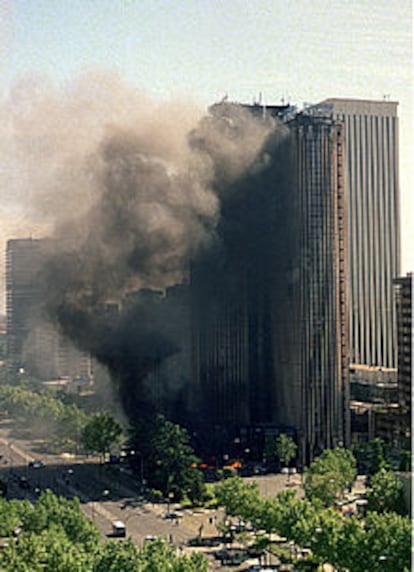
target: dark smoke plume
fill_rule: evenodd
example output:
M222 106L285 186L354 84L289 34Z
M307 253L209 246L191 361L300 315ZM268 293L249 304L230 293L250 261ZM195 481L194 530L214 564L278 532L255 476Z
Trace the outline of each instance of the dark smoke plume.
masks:
M162 289L187 281L190 261L217 244L217 230L221 214L221 203L247 175L253 176L264 168L268 157L261 151L273 127L271 121L257 120L239 105L222 104L212 107L210 113L189 130L185 139L181 137L182 128L178 126L177 149L170 116L164 133L159 123L153 131L131 121L130 126L113 124L106 128L101 139L77 168L87 175L87 207L81 205L79 212L65 213L58 221L54 239L54 251L45 268L42 277L46 301L45 310L50 318L57 321L62 331L82 349L88 351L107 367L118 389L124 409L130 419L152 411L152 405L143 381L167 358L180 350L179 344L166 333L165 323L169 315L159 305L139 296L127 298L128 293L145 289ZM82 189L77 189L77 196L81 197ZM78 171L73 177L81 179Z

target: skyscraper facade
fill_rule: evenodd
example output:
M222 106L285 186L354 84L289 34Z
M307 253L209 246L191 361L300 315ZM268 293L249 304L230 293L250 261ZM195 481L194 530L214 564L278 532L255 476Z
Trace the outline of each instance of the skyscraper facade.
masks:
M273 422L296 428L302 459L309 460L322 449L349 442L348 393L347 294L346 290L347 268L345 188L344 173L344 136L342 124L334 120L302 113L289 122L292 140L293 159L292 163L293 179L290 187L292 210L284 226L285 237L291 236L292 248L286 257L280 258L274 271L272 323L273 336L274 392L275 402ZM284 268L289 268L287 273L280 270Z
M346 198L348 215L347 231L348 253L349 341L351 363L392 368L397 367L397 352L395 310L393 298L393 281L400 273L399 173L398 164L398 130L397 103L389 101L371 101L331 98L316 106L316 110L343 122L346 145L345 163Z
M24 357L25 341L28 337L35 318L34 314L39 304L39 289L37 281L37 275L45 257L45 241L29 238L11 240L7 241L6 256L6 277L7 351L8 363L13 368L18 368L24 366Z
M402 415L405 416L405 427L410 430L412 406L412 368L414 344L413 309L413 297L414 275L410 273L405 276L398 277L394 281L397 321L398 357L398 384L399 402Z
M304 114L292 115L288 109L280 140L275 144L271 136L263 154L270 157L269 166L241 183L224 205L219 233L221 245L218 255L192 271L192 286L198 294L194 324L195 378L198 382L206 417L219 427L236 426L253 434L275 435L286 432L296 436L301 460L307 461L324 448L347 442L349 433L347 420L348 398L348 370L346 278L346 224L344 168L344 136L342 123L329 118ZM268 116L274 110L267 108L262 114ZM275 107L275 116L280 118L280 109ZM275 122L275 134L282 128Z
M89 379L92 375L90 357L73 346L71 342L62 336L42 312L42 291L39 275L52 246L52 240L28 238L24 239L12 239L7 242L6 257L6 306L7 320L6 324L7 358L8 366L12 372L23 368L42 379L50 379L64 377Z

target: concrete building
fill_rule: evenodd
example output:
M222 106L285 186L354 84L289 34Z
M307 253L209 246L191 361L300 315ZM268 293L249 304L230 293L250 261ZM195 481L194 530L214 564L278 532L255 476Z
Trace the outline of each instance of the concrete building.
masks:
M243 182L243 186L223 205L221 226L218 230L223 247L220 255L195 266L192 273L192 289L196 296L193 330L195 375L204 407L204 415L222 437L228 429L252 439L262 434L262 446L268 435L274 436L283 431L296 436L302 461L309 460L324 448L348 442L349 436L348 411L348 368L346 280L346 229L343 124L330 118L301 114L293 115L289 107L280 141L270 141L264 152L272 155L269 168ZM256 105L253 110L255 115L283 117L279 107L264 109L259 114Z
M294 159L293 163L295 204L292 214L297 223L286 221L286 232L290 227L297 248L291 252L291 273L284 277L285 284L279 283L274 292L274 330L279 334L274 338L273 355L275 393L276 397L275 420L296 426L302 459L308 460L323 449L349 443L348 401L349 397L348 368L347 273L346 214L344 169L345 163L344 134L342 122L301 113L288 123L293 139ZM278 264L278 271L284 265Z
M369 366L358 364L350 364L350 373L349 377L350 385L350 399L360 401L380 404L389 403L397 401L398 383L398 370L395 368L389 368L374 366Z
M405 276L396 278L394 281L397 321L398 359L398 397L402 418L402 423L406 432L411 430L412 400L412 387L413 375L412 368L414 339L413 314L413 289L414 275L410 273Z
M400 241L398 131L397 103L389 101L372 101L330 98L313 107L316 113L327 115L343 123L346 146L345 161L346 198L348 215L347 230L348 255L349 343L351 363L392 368L397 368L397 348L395 311L393 295L393 279L400 275Z
M42 293L39 280L39 274L52 246L50 239L28 239L12 239L7 242L6 263L7 363L10 370L15 372L22 368L42 379L54 379L64 377L90 379L92 374L90 357L73 346L71 342L63 337L41 311L42 305Z
M29 335L31 326L34 322L36 309L39 305L39 290L37 282L37 274L45 255L45 241L29 239L8 240L6 254L6 275L7 353L8 363L14 370L24 366L24 344Z

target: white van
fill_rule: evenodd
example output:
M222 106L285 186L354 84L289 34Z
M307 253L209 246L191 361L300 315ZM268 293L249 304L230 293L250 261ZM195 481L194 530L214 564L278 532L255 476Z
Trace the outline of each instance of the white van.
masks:
M126 535L126 528L125 524L121 521L117 520L112 522L112 536L117 537L125 537Z

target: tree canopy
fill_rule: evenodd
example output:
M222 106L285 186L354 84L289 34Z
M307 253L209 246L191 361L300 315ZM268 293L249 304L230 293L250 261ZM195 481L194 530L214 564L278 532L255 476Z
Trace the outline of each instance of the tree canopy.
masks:
M394 473L383 468L370 478L370 485L367 492L368 510L375 511L379 513L388 512L395 512L403 515L407 512L405 508L403 490L403 484Z
M111 448L121 443L123 430L121 426L109 413L103 412L92 415L92 416L83 428L81 438L84 448L88 451L97 453L105 457L106 454L110 452Z
M277 456L284 465L289 465L290 461L294 458L296 454L297 446L293 439L289 436L282 432L278 437L276 441L276 452Z
M342 495L347 488L351 486L356 476L356 461L351 451L343 448L337 448L332 450L328 449L323 452L321 456L314 460L305 472L305 484L304 486L306 497L312 500L319 500L325 506L332 506L339 495Z
M159 490L166 496L170 496L179 501L186 496L192 501L201 500L205 493L205 486L200 471L196 468L199 460L195 455L190 443L188 432L183 428L166 419L163 415L158 415L155 424L149 436L147 449L148 479L151 486L155 489Z
M7 541L0 552L0 571L5 572L186 572L207 572L207 562L202 554L180 555L161 538L146 544L141 550L130 540L102 541L96 525L86 518L82 512L78 500L70 500L56 496L49 490L40 496L37 502L33 505L27 501L9 501L0 498L0 535ZM17 540L13 532L17 526L21 529Z
M298 498L293 490L283 491L273 498L262 499L258 496L257 489L238 477L233 477L216 485L216 496L219 504L225 508L227 514L241 518L252 525L257 530L265 531L269 534L275 533L292 541L297 545L309 547L317 560L321 563L329 563L338 569L352 572L405 571L410 569L411 524L409 519L392 512L378 513L373 511L364 519L357 516L345 516L332 508L323 508L322 503ZM348 482L353 473L349 468L348 474L344 482Z

